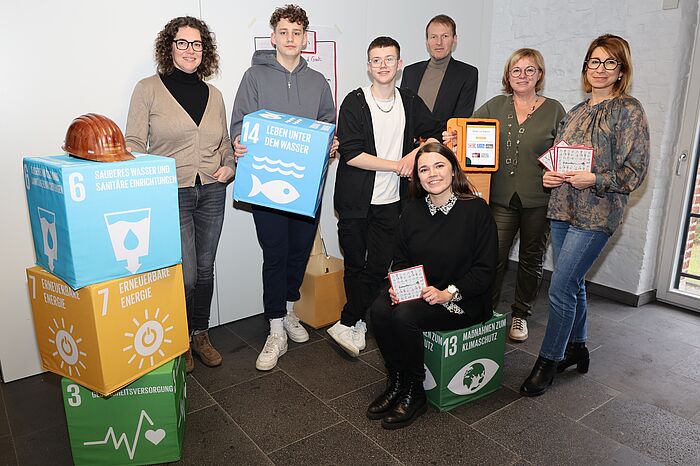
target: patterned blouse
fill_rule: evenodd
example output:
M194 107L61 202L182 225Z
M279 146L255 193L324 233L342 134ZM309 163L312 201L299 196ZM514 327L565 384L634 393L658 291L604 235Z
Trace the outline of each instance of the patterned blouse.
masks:
M649 131L647 119L641 103L631 96L622 95L591 106L588 99L572 108L560 123L555 144L563 139L571 145L580 144L594 148L593 172L596 176L595 186L579 190L566 183L552 189L548 210L549 219L564 221L580 229L602 231L611 236L621 223L629 193L639 187L645 178L649 162Z

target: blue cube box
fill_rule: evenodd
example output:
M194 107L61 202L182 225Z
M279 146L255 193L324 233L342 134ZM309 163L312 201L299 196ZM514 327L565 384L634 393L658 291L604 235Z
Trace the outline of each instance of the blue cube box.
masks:
M96 283L174 265L181 262L177 180L174 159L151 155L141 155L130 161L105 163L90 161L64 155L47 157L25 157L23 162L26 193L37 264L59 277L75 289Z
M239 159L233 193L234 200L313 217L320 203L323 184L328 165L328 154L333 141L335 124L327 123L266 110L261 110L244 116L241 137L241 143L247 146L248 151L245 156Z

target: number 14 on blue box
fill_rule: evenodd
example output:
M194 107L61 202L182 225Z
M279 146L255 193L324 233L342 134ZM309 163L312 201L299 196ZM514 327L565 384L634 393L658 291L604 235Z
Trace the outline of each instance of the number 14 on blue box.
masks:
M247 147L247 154L239 159L233 193L234 200L313 217L316 213L320 200L328 164L328 154L333 141L335 125L328 123L267 110L261 110L244 116L241 137L241 143Z

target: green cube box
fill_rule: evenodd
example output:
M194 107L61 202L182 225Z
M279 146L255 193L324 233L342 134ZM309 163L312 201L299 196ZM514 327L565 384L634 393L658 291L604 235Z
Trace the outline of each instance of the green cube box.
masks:
M184 358L178 357L138 379L124 388L107 397L87 389L67 378L62 379L63 398L74 463L78 465L140 465L177 461L181 456L187 411L186 376Z
M495 314L488 322L463 329L439 332L424 332L426 378L424 384L428 401L441 411L447 411L467 402L480 398L498 389L501 385L506 333L506 316L501 314Z

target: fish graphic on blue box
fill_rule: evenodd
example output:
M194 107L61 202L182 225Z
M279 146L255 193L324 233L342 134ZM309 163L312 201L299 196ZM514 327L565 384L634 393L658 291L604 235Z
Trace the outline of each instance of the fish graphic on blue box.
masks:
M313 120L263 109L244 116L241 135L241 143L247 146L247 154L238 160L237 170L233 194L234 200L313 217L320 203L322 190L328 165L328 154L333 141L335 124Z
M181 262L177 181L174 159L152 155L140 155L131 161L105 163L64 156L24 157L25 187L37 263L76 289L92 284L174 265Z

